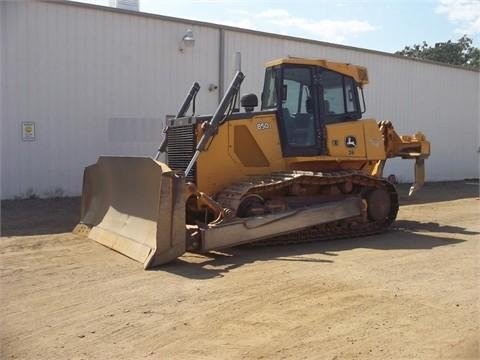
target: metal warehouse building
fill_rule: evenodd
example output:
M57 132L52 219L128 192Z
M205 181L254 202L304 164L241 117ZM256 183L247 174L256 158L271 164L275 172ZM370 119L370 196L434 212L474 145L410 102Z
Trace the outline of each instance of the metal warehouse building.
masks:
M264 63L272 59L288 56L313 57L364 65L369 69L370 84L366 87L367 117L392 120L399 133L406 134L422 131L432 143L432 155L426 162L427 179L431 181L478 178L480 72L394 56L390 54L308 40L180 19L70 2L36 1L0 1L0 41L1 199L27 196L80 195L83 169L100 155L152 155L160 141L164 119L167 114L175 114L193 80L203 86L197 99L197 113L212 113L238 65L237 53L241 53L241 67L246 76L241 93L253 92L260 96L264 73ZM386 174L395 173L402 181L411 181L413 176L413 161L393 161L387 166ZM181 40L190 28L195 42Z

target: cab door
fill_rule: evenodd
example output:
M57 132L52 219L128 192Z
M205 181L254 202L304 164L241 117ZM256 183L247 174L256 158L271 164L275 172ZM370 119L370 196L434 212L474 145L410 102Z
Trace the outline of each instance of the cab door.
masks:
M323 154L324 150L322 133L322 127L319 121L318 92L314 84L315 68L310 66L286 65L281 68L281 74L279 84L279 98L277 114L279 126L283 157L313 156Z
M320 124L324 127L325 141L328 155L334 157L351 157L364 158L366 155L366 148L363 122L356 120L361 119L362 115L360 108L357 85L353 78L334 71L322 68L318 68L318 99L320 114Z

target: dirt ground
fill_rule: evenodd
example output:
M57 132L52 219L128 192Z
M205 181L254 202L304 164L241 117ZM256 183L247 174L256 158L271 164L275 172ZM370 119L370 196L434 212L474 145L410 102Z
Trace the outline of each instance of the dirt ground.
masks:
M477 181L456 182L427 184L413 201L401 196L402 205L397 221L390 232L377 236L280 247L252 248L236 248L203 256L188 253L174 262L153 271L144 271L141 265L94 242L69 233L78 219L79 199L3 201L2 206L2 237L0 242L1 330L1 359L363 359L479 359L480 309L480 205ZM404 195L408 188L401 186L400 191Z

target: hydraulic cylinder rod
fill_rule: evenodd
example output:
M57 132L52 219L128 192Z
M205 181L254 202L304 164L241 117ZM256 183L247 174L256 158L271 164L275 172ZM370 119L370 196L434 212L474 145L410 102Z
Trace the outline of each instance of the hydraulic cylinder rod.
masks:
M232 103L233 99L240 89L240 86L245 76L241 71L237 71L232 81L224 95L215 112L211 119L208 123L206 127L205 131L202 137L198 143L196 147L196 151L193 156L190 162L185 171L185 176L187 177L196 162L200 152L204 151L208 143L211 138L216 132L222 121L225 115L225 112Z
M177 114L175 118L179 118L184 116L190 105L192 101L195 97L200 89L200 85L196 82L194 82L188 93ZM165 129L165 136L162 141L155 156L153 157L156 161L159 158L160 154L165 152L168 144L167 136L168 130L168 125Z

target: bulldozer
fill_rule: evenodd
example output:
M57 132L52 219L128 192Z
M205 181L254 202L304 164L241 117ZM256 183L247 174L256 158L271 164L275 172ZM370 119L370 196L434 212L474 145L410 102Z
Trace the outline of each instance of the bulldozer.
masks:
M270 61L266 66L260 109L256 94L244 94L239 101L243 110L237 109L240 87L245 75L238 70L212 115L186 115L201 87L195 81L176 115L167 119L164 138L156 154L151 157L100 156L96 164L85 167L81 204L81 220L74 231L142 263L146 269L167 263L188 252L204 253L244 244L285 244L370 235L384 231L394 222L399 208L398 195L394 184L382 176L386 159L396 157L415 160L415 181L410 190L410 196L421 188L425 179L424 160L430 155L430 143L420 131L409 137L398 135L390 121L361 118L366 110L363 89L369 82L367 69L361 66L324 60L288 57ZM157 160L166 155L167 162Z

